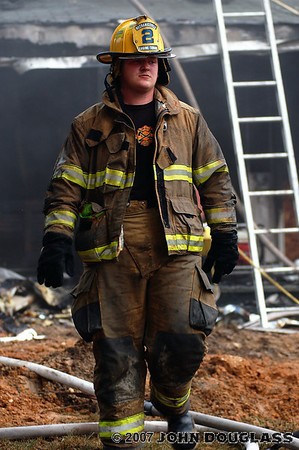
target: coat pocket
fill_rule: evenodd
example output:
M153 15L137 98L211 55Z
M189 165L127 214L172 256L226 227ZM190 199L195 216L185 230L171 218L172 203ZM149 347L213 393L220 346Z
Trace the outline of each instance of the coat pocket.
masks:
M190 326L195 329L202 331L208 336L212 331L216 323L218 315L218 310L212 287L207 276L200 267L196 265L192 292L192 296L190 300L190 307L189 314Z
M84 272L78 284L71 293L73 300L71 308L71 312L74 325L77 331L84 341L91 342L94 334L102 328L100 306L97 287L95 270L89 270Z
M203 246L203 228L199 209L192 199L185 197L170 198L170 202L172 206L172 226L175 234L181 238L185 243L187 251L198 253L201 253Z
M106 139L105 143L107 147L108 151L108 156L107 167L110 169L120 171L122 172L127 170L129 150L129 142L125 138L125 133L116 133L111 135Z
M84 252L88 250L107 245L109 244L109 237L107 219L107 210L98 204L93 202L87 202L82 206L78 226L75 237L75 247L78 252Z

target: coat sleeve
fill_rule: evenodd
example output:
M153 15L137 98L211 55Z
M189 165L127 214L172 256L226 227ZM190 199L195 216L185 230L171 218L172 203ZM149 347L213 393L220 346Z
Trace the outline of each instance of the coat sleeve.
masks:
M193 181L198 190L200 198L200 202L204 212L206 220L212 231L230 231L236 229L236 211L235 207L236 201L227 165L222 151L217 141L209 129L203 117L199 114L198 118L197 129L193 150Z
M79 121L75 119L72 124L70 132L58 157L54 167L53 173L46 195L44 205L45 223L44 232L49 231L63 233L73 238L73 236L79 211L87 184L88 161L85 146L85 138L84 133Z

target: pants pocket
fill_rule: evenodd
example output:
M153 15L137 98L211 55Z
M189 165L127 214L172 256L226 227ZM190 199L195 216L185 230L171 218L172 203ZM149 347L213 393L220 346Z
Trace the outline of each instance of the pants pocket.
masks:
M196 264L191 298L190 303L189 316L190 326L195 329L204 332L208 336L212 331L216 323L218 315L218 311L212 287L207 276L200 267Z
M96 283L96 272L93 270L89 270L84 272L78 284L74 289L71 294L73 298L73 302L71 308L72 317L75 328L84 341L91 342L94 334L102 328L100 306Z

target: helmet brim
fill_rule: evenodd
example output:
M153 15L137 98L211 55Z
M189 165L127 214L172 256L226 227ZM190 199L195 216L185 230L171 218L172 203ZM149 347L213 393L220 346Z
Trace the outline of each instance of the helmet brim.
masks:
M167 48L163 51L159 52L145 52L131 53L109 52L111 51L104 52L100 52L100 53L96 55L97 60L102 63L105 64L110 64L117 58L122 60L131 59L135 59L148 57L167 58L173 58L177 55L171 53L172 49L171 48Z

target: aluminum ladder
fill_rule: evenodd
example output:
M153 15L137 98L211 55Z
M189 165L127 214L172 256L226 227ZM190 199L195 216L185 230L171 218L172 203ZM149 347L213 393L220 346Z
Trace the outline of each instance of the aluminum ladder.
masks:
M271 9L270 0L259 0L260 6L258 12L224 12L221 0L214 0L214 7L216 11L219 47L221 57L231 124L233 141L238 170L240 190L242 195L252 263L255 292L261 327L269 328L265 298L265 293L261 271L267 272L280 273L297 270L289 266L262 267L260 263L257 241L257 235L263 233L277 233L281 234L299 231L299 193L298 178L284 89ZM263 22L265 29L265 48L270 59L272 75L272 79L268 80L244 81L234 81L231 61L232 45L230 50L227 29L227 18L236 18L239 17L249 17L253 19L257 18ZM253 196L276 196L286 195L292 196L295 219L296 223L295 227L289 228L274 226L266 230L258 227L254 220L252 202ZM281 190L267 190L257 191L249 189L247 161L261 158L279 158L282 164L287 163L288 185L289 189ZM248 124L256 122L280 122L282 143L283 147L281 152L249 153L244 152L242 129L243 122ZM239 117L236 90L248 87L260 86L261 92L267 86L272 86L276 91L276 96L278 115L253 117ZM241 52L250 51L254 49L249 47Z

